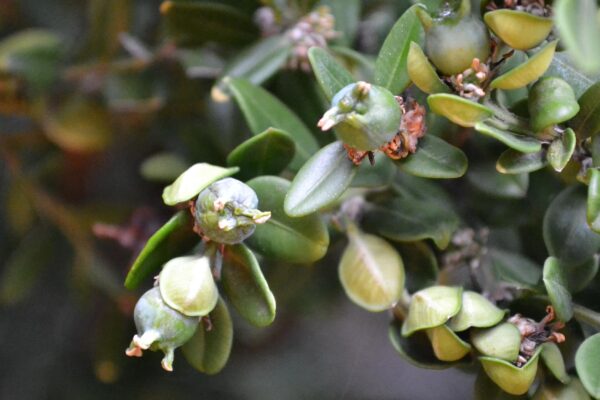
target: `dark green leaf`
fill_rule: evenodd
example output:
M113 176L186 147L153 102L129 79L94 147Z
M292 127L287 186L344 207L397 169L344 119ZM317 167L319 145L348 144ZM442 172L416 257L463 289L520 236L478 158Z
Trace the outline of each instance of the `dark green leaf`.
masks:
M589 169L589 180L587 200L587 210L586 214L589 227L596 233L600 233L600 170L596 168Z
M404 91L410 83L407 70L407 60L411 41L422 45L424 38L424 34L422 26L415 12L416 7L422 7L419 5L414 5L405 12L398 20L391 29L382 46L376 61L375 68L375 83L388 89L394 94L399 94Z
M503 281L508 282L526 287L535 287L538 283L542 275L542 271L539 265L519 254L495 248L489 248L489 254L493 269L498 279Z
M565 278L567 282L569 291L572 293L578 292L584 289L593 281L597 274L600 267L598 257L594 257L579 265L565 265L565 271L567 271Z
M350 184L358 169L348 158L347 153L341 142L337 141L326 146L317 152L300 170L294 179L285 200L284 205L285 212L290 216L297 217L307 215L327 206L339 198Z
M543 168L547 165L546 156L544 151L533 153L522 153L513 149L506 149L501 155L497 161L496 166L497 171L504 174L522 174L536 171Z
M555 53L555 54L549 67L544 76L556 76L560 77L569 83L574 90L577 97L579 97L591 86L597 82L599 77L596 75L591 75L584 72L573 64L572 60L566 52Z
M398 162L397 163L401 170L413 175L426 178L449 179L462 177L467 169L468 161L464 153L459 149L449 144L443 140L433 135L427 135L419 140L417 152Z
M548 148L547 159L554 169L558 172L562 171L570 160L575 148L577 140L574 132L572 129L568 128L561 137L554 140Z
M527 193L529 182L529 174L515 174L511 175L498 173L495 168L488 164L474 166L468 171L467 178L471 184L483 192L492 196L506 198L524 198Z
M531 399L534 400L590 400L591 398L581 383L579 379L575 378L572 378L569 384L565 385L559 382L545 381L538 389L535 394Z
M438 262L435 254L426 242L422 241L418 242L402 243L395 244L402 257L406 274L406 286L409 292L415 292L426 287L434 285L437 281L438 273Z
M276 175L283 171L292 159L295 153L295 145L290 136L281 130L271 128L249 139L239 145L231 151L227 158L227 165L232 166L237 166L241 169L238 175L239 179L244 180L257 176L264 175Z
M570 378L567 373L563 357L556 343L551 342L543 343L543 348L541 354L542 360L546 366L553 376L564 384L570 383Z
M541 151L542 147L540 141L532 137L525 136L508 130L499 128L490 123L483 121L485 122L480 122L475 125L475 129L479 132L487 136L489 136L497 140L518 151L525 153L535 153Z
M191 339L182 346L182 351L188 363L200 372L212 375L217 373L223 369L229 358L232 346L233 338L233 324L227 306L223 300L219 299L217 305L209 315L211 328L207 329L201 320L195 334Z
M155 274L162 265L173 258L184 254L190 250L199 240L198 235L193 232L193 225L191 215L188 210L181 210L174 215L171 219L156 232L152 235L134 262L125 280L125 286L131 290L136 289L140 284L144 280Z
M370 188L385 187L391 183L397 170L390 158L389 158L383 153L379 152L375 154L375 161L373 166L368 162L362 162L359 167L358 171L353 180L351 186L354 187Z
M225 247L222 271L222 285L228 299L237 311L247 320L255 326L266 326L271 324L275 318L276 308L275 298L269 288L254 254L243 244Z
M246 183L258 194L260 208L271 211L271 218L264 224L258 225L253 235L246 240L247 244L265 257L276 260L294 263L308 263L316 261L325 255L329 244L329 235L325 225L318 214L314 214L296 218L289 217L283 210L283 204L285 196L291 185L289 181L279 177L263 176L254 179Z
M328 100L331 100L336 93L346 86L356 81L349 72L342 66L324 49L317 47L312 47L308 53L312 69L319 84Z
M553 256L558 258L567 265L579 265L590 259L600 248L600 235L590 230L586 220L586 195L575 187L571 187L566 189L555 198L545 214L543 226L544 240L549 253Z
M588 338L582 343L577 352L575 360L576 369L583 385L590 394L595 398L600 398L600 363L597 362L600 360L600 332Z
M600 81L587 89L579 99L580 110L578 114L570 121L570 125L577 134L579 138L584 138L591 137L600 132Z
M240 45L250 43L258 36L258 30L250 16L238 11L235 7L217 3L164 1L161 5L160 9L168 36L181 46L195 46L210 42L215 42Z
M597 19L598 8L595 0L557 0L553 5L554 19L563 44L567 49L580 68L586 71L598 72L600 69L600 43L594 39L600 36L600 26Z
M292 168L297 169L316 152L319 148L315 138L301 120L285 105L275 97L265 90L245 80L236 78L226 80L235 97L238 104L243 112L247 122L250 128L255 135L259 134L270 128L280 129L290 135L296 144L296 154L291 164Z
M567 322L573 317L572 296L568 290L565 278L566 271L557 258L553 257L550 257L545 261L543 273L543 280L551 302L555 310L558 321Z
M446 248L452 235L459 225L460 221L458 217L450 207L445 207L431 201L406 198L398 198L396 199L368 207L364 217L364 224L370 230L392 240L403 241L415 241L423 239L432 239L439 248Z

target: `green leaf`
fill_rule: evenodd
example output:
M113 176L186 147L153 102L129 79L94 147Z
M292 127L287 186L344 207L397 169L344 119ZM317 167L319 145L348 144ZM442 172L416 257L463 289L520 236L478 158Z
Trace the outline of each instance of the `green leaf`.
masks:
M542 275L542 271L539 265L519 254L495 248L489 248L489 254L494 272L498 279L502 281L520 285L524 287L535 287L538 283Z
M477 375L474 387L474 400L526 400L530 398L526 395L516 396L506 393L491 380L481 368Z
M543 280L551 302L555 310L558 321L567 322L571 319L573 315L572 296L568 290L565 275L566 272L556 257L550 257L545 260L543 275Z
M184 161L180 156L174 153L162 152L153 155L145 159L140 167L140 173L146 180L164 183L173 181L186 170L189 164Z
M570 160L574 152L577 140L574 131L569 127L562 135L562 136L554 140L548 148L547 159L554 169L558 172L562 171Z
M472 127L481 122L493 116L493 110L483 105L470 100L465 99L457 95L444 93L436 93L428 96L427 101L429 106L434 113L441 115L458 125L465 127Z
M598 72L600 69L600 44L594 39L600 36L600 26L597 18L598 10L596 1L592 0L558 0L553 4L554 19L563 44L581 69L585 71L591 71Z
M256 326L263 327L271 324L275 318L276 308L275 299L265 279L254 254L243 243L231 246L227 246L223 255L222 280L223 289L229 301L239 313L243 317L249 322Z
M576 187L568 187L555 198L547 210L544 218L543 227L544 240L549 254L560 259L567 265L579 265L590 259L600 248L600 236L589 228L586 218L586 196Z
M534 55L525 62L508 72L494 79L490 84L491 88L509 90L521 88L533 82L543 75L549 67L554 55L555 49L558 41L556 40L547 44Z
M212 375L221 371L226 364L229 358L233 341L233 324L227 307L224 301L220 297L217 305L208 316L210 319L210 329L206 329L202 321L201 321L193 337L182 346L182 352L189 364L200 372Z
M478 357L486 373L490 378L493 381L505 391L511 394L520 395L527 392L535 379L538 365L540 351L540 347L524 366L518 367L512 363L492 357Z
M246 183L256 192L261 208L271 211L271 218L264 224L257 225L255 232L245 241L249 246L267 258L282 261L294 263L311 263L323 257L328 249L329 241L329 235L326 226L318 214L313 214L302 217L292 218L285 213L283 207L285 196L291 186L290 182L282 178L269 176L264 176L256 178Z
M529 174L519 174L509 175L500 173L492 166L488 164L483 164L471 168L468 173L467 177L470 183L482 192L496 197L507 198L524 198L527 194L529 183Z
M597 82L588 88L578 100L580 107L579 113L570 121L570 125L577 134L579 138L585 138L595 136L600 130L600 82Z
M440 326L426 330L426 332L432 344L432 347L437 358L443 361L456 361L467 355L471 349L471 345L460 338L446 325L440 325Z
M349 242L340 259L338 270L339 278L347 296L355 303L368 311L377 312L389 309L401 298L404 289L405 275L402 259L393 247L383 239L373 235L361 233L356 227L350 225L347 230Z
M412 82L420 89L426 93L430 94L441 93L449 93L450 89L439 77L435 69L428 59L419 45L415 42L411 42L407 58L407 72Z
M505 360L512 363L516 361L519 355L521 340L521 335L517 327L511 323L505 322L487 329L476 329L471 332L471 341L473 345L481 354L498 359Z
M407 337L417 331L431 328L439 326L445 323L452 317L458 313L460 309L462 301L462 287L433 286L422 290L412 295L407 318L404 322L402 328L402 336Z
M164 188L162 196L163 200L166 205L173 206L191 200L212 183L229 176L233 175L239 171L238 167L224 168L205 163L197 163L190 167L185 171L170 185Z
M464 331L472 327L484 328L496 325L504 318L505 312L497 307L492 303L480 294L472 291L465 291L463 292L461 309L458 314L453 317L448 321L447 326L451 329L456 332Z
M600 360L600 332L588 338L581 344L576 353L575 362L577 373L583 385L593 398L600 399L600 365L597 360Z
M404 159L397 162L397 164L401 170L413 175L425 178L448 179L458 178L464 175L467 169L468 161L466 155L459 149L447 143L444 140L430 134L424 137L419 140L417 152Z
M392 240L403 241L415 241L423 239L432 239L438 248L442 249L446 248L450 241L452 235L459 225L460 221L458 217L450 207L440 205L432 201L411 199L412 198L399 198L376 205L374 204L368 207L363 220L365 225L369 230Z
M304 124L288 107L275 97L265 90L245 80L237 78L225 79L241 109L252 132L256 135L270 128L280 129L289 134L296 144L296 154L291 164L292 168L297 169L316 152L319 148L315 138Z
M485 13L484 18L485 22L498 37L512 48L520 50L527 50L535 47L541 43L551 32L553 25L552 19L531 14L527 12L507 9L500 9ZM527 32L526 36L522 33Z
M576 293L585 289L588 285L594 281L600 267L600 262L597 257L594 257L581 264L577 265L565 265L565 271L567 271L565 278L566 278L568 288L571 293Z
M162 18L166 27L167 36L180 46L197 46L209 42L214 42L237 45L251 43L258 35L258 30L250 16L238 11L234 6L210 2L192 2L164 1L160 7Z
M327 206L339 198L350 184L358 169L348 158L346 150L341 142L337 141L322 148L302 167L294 179L284 202L284 210L289 216L296 217L307 215Z
M211 96L214 100L220 102L229 100L230 93L226 81L226 77L242 78L255 85L260 85L278 72L285 64L292 50L292 45L289 39L280 35L276 35L258 41L248 48L241 52L232 60L227 64L221 75L223 79L218 80L212 89Z
M600 170L596 168L589 169L589 180L587 200L586 216L587 222L592 231L600 234Z
M402 322L394 319L390 324L388 331L389 339L395 349L402 358L414 366L427 369L440 370L451 367L454 363L444 362L440 361L435 355L430 342L424 332L417 332L408 337L404 337L401 333Z
M497 171L504 174L520 174L533 172L544 168L547 164L545 151L541 151L534 153L522 153L511 148L504 151L497 160L496 167Z
M227 158L227 165L232 166L236 166L240 168L238 175L239 179L244 180L257 176L264 175L276 175L283 171L295 154L295 145L290 136L281 130L271 128L243 142L230 152Z
M146 244L137 257L129 271L125 281L125 287L131 290L136 289L143 280L153 275L165 263L171 259L186 253L199 241L198 235L193 232L193 225L192 218L188 210L182 210L177 213L149 238Z
M309 60L316 78L327 99L331 100L337 92L346 86L356 81L355 80L350 73L333 58L325 49L317 47L313 47L308 51Z
M479 132L485 135L493 138L503 143L513 149L525 153L535 153L542 150L542 146L540 141L532 137L525 136L508 130L499 128L491 121L483 121L475 124L475 129Z
M437 281L439 269L436 255L426 242L420 241L419 242L401 243L394 244L402 256L406 273L406 286L409 292L414 292L429 286L433 286Z
M556 76L560 77L569 83L574 90L577 97L580 97L587 89L598 81L599 77L597 74L592 75L584 72L576 66L574 64L572 60L566 52L560 52L555 54L551 63L544 76Z
M375 84L385 87L394 94L399 94L404 91L410 83L407 70L407 60L411 41L422 44L424 37L424 31L415 11L421 5L415 5L410 8L399 18L390 31L383 44L377 58L375 65Z
M0 304L7 305L15 304L26 298L31 292L40 279L44 268L52 258L55 242L55 233L42 224L34 227L18 244L3 264L3 268L0 278Z
M533 400L590 400L589 395L578 378L571 379L569 384L565 385L559 382L545 381L538 389L532 399Z
M380 188L390 185L397 171L394 164L391 159L381 152L376 152L374 160L374 165L372 165L368 162L363 162L359 165L357 174L355 176L351 184L352 187L367 188Z
M566 370L564 360L559 348L556 343L551 342L547 342L542 345L542 349L541 356L542 360L548 369L554 377L564 384L568 384L570 382L570 378Z

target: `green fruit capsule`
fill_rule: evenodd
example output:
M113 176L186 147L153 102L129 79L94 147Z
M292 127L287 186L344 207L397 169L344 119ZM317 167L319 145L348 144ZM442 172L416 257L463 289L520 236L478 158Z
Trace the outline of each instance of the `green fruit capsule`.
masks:
M390 141L397 134L401 121L402 111L393 94L383 87L377 86L364 82L358 82L346 86L333 97L331 107L319 121L318 125L324 132L335 126L337 135L341 141L359 151L367 151L376 150Z
M438 19L434 19L422 9L417 9L417 14L426 32L425 52L431 61L443 75L454 75L462 72L469 68L475 58L485 63L490 54L490 39L488 30L482 21L470 15L470 5L469 0L464 0L459 10L453 13L449 13Z
M257 225L266 222L271 216L271 212L263 212L257 209L258 201L256 193L247 185L233 178L226 178L213 183L199 194L196 204L195 219L204 236L213 241L225 244L236 244L241 242L253 233Z
M171 371L174 357L174 350L188 341L194 334L198 325L198 318L186 316L171 308L163 301L158 286L144 293L134 308L134 318L137 332L126 351L127 356L141 357L144 350L149 349L153 351L161 350L165 355L161 363L164 370Z
M531 117L531 125L534 130L539 132L550 126L564 122L574 117L579 111L580 107L574 92L570 85L565 81L557 77L546 77L537 81L530 90L528 101L529 113Z

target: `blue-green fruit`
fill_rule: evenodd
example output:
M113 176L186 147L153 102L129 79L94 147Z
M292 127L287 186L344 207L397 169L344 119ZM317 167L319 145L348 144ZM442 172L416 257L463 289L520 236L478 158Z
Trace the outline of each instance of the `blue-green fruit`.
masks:
M164 370L171 371L174 355L174 350L188 341L194 334L197 328L199 320L197 317L188 317L171 308L164 303L158 287L155 287L144 294L139 300L134 309L134 317L137 333L126 351L127 356L141 357L143 350L149 349L153 351L161 350L165 355L161 363Z
M241 242L253 233L257 224L266 222L271 216L271 212L262 212L255 208L259 205L256 193L247 185L233 178L225 178L212 184L200 193L196 202L195 216L197 225L201 230L203 235L209 239L218 243L229 244L236 244Z
M402 116L402 111L394 95L385 88L364 82L358 82L346 86L333 97L330 108L319 121L318 126L324 131L328 130L335 126L335 131L340 140L350 147L360 151L368 151L375 150L386 144L395 136L399 129Z

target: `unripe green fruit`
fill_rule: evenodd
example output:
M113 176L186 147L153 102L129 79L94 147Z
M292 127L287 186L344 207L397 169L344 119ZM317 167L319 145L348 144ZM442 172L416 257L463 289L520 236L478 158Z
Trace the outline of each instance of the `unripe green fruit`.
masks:
M466 13L464 17L453 15L435 21L421 9L417 11L426 32L425 54L443 75L454 75L462 72L470 67L474 58L478 59L485 63L490 54L490 39L488 29L482 21Z
M160 365L166 370L171 372L175 348L179 347L189 340L194 334L199 322L198 318L190 317L184 315L166 305L162 298L158 286L144 293L134 308L134 319L138 334L135 335L126 353L129 356L141 357L143 350L149 349L153 351L161 350L165 355Z
M401 121L402 111L393 94L383 87L372 85L365 82L358 82L346 86L333 97L330 108L320 120L318 126L325 131L335 126L337 135L341 141L359 151L369 151L378 149L390 141L397 134Z
M226 178L212 184L200 193L196 202L196 209L195 216L197 225L206 237L216 242L226 244L236 244L241 242L253 233L257 224L266 222L270 217L270 212L262 212L256 208L258 204L258 199L255 192L247 185L233 178Z

